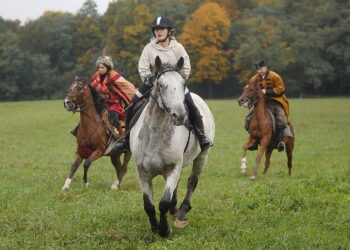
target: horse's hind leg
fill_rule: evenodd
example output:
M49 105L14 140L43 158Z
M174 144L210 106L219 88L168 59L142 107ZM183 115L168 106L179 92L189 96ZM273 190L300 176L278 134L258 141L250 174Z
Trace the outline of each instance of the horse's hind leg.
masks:
M178 228L185 228L188 224L187 213L191 210L191 206L190 201L192 195L195 190L198 183L198 179L202 169L205 165L205 164L207 160L208 154L209 153L204 151L195 159L193 165L192 172L187 182L187 190L186 195L182 203L181 204L179 213L175 221L174 225Z
M270 160L273 149L274 148L269 147L266 149L265 156L265 167L263 173L263 174L267 174L265 173L267 172L270 165Z
M294 138L288 138L288 141L286 145L286 152L288 160L287 167L288 165L288 171L289 175L291 175L292 165L293 154L294 144Z
M76 159L74 162L71 166L70 173L68 177L65 181L65 183L63 187L62 186L62 191L64 190L68 190L71 183L73 177L76 171L81 163L83 159L82 157L77 154Z
M120 160L121 154L121 152L117 152L110 156L110 158L112 163L116 171L116 178L112 185L111 184L111 189L115 190L119 188L120 183L126 171L123 170L123 166Z
M111 156L111 160L116 170L117 176L116 180L114 182L111 187L111 189L118 189L123 178L127 171L127 169L128 163L131 157L131 152L129 151L127 151L124 156L123 164L121 163L120 158L122 153L120 152L118 152Z
M158 233L159 231L159 223L156 217L156 212L155 207L153 201L153 189L152 182L151 178L145 176L145 174L139 169L138 168L139 176L139 181L141 189L143 193L144 209L147 214L148 215L151 226L151 230L154 232Z
M173 220L175 220L179 212L179 208L177 206L177 186L175 190L174 190L172 198L169 212Z

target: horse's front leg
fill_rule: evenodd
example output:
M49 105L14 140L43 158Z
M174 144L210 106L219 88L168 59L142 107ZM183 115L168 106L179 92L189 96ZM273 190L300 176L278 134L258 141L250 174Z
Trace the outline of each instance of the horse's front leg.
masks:
M174 193L176 190L180 176L180 174L182 166L178 165L169 165L165 167L165 174L166 182L165 191L161 200L159 204L160 215L159 232L160 236L165 237L169 236L172 230L171 229L168 224L167 218L167 214L169 210L174 208L173 201L174 203L173 197Z
M67 190L68 190L71 183L73 177L76 171L81 163L83 159L78 153L76 156L76 160L74 162L71 166L70 173L68 177L65 181L65 183L63 187L62 186L62 191Z
M256 140L251 137L249 137L248 141L243 147L243 153L241 161L241 168L240 166L241 173L246 173L247 166L246 165L246 160L247 162L246 156L248 148L249 148L255 145L256 144Z
M257 173L260 162L262 157L265 152L270 138L269 139L265 139L265 138L261 140L261 146L258 152L258 154L256 158L255 167L251 176L250 175L250 179L255 180L257 176Z
M198 179L201 172L207 160L208 155L208 151L204 151L194 160L193 165L192 172L187 182L187 190L186 195L182 203L181 204L179 213L175 221L174 225L178 228L185 228L188 224L187 214L191 209L190 200L193 193L198 183Z
M83 165L84 169L84 172L83 181L85 185L85 186L89 186L88 180L87 177L87 173L89 168L93 161L97 160L99 158L103 155L103 152L99 150L96 150L86 159Z
M141 170L141 168L138 168L139 179L140 187L143 193L144 209L147 214L148 215L151 226L151 230L154 232L159 233L159 223L156 217L156 212L155 207L153 201L153 190L152 179Z

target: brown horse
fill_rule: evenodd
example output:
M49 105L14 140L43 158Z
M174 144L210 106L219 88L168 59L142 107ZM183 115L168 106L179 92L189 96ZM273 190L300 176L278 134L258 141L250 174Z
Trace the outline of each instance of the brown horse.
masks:
M120 160L122 153L113 149L106 152L107 148L110 149L109 145L112 140L112 132L108 131L106 122L102 119L100 114L97 112L92 95L92 88L86 84L86 79L82 82L76 77L69 89L68 94L64 100L64 107L69 111L76 112L80 112L80 123L77 135L77 147L76 158L74 162L71 166L70 174L66 180L62 190L68 189L75 172L84 159L84 172L83 181L86 186L88 186L87 173L90 166L94 161L105 155L110 156L112 164L113 164L117 173L117 177L111 187L113 189L118 189L123 177L127 171L127 165L130 159L131 155L130 151L126 152L124 158L123 165Z
M238 100L239 105L250 108L254 106L252 114L253 116L248 130L249 134L248 142L243 147L243 153L241 169L242 174L246 172L246 154L248 149L256 144L260 144L260 148L257 155L254 169L250 179L256 179L259 164L264 153L265 153L265 168L263 173L265 174L269 168L271 156L273 149L277 148L277 143L273 139L274 132L273 131L273 121L267 107L265 95L257 84L249 82L243 89L243 93ZM293 136L288 137L284 135L283 140L286 146L286 152L288 160L288 164L289 175L291 175L294 141L294 133L292 124L288 121L290 131Z

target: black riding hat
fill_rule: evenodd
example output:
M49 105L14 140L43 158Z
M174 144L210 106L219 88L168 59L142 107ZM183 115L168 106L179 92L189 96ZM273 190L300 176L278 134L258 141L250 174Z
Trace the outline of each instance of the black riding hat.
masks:
M172 21L167 17L165 16L159 16L155 18L151 26L153 32L157 27L169 28L167 29L172 30L174 29Z
M261 60L255 63L255 67L258 69L262 67L268 66L267 65L267 64L265 60L263 59L261 59Z

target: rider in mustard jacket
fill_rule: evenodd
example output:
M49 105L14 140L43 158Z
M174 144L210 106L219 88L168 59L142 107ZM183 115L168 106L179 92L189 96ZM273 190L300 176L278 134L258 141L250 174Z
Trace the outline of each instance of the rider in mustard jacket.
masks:
M285 94L285 85L283 80L280 75L275 72L269 70L265 60L261 60L255 64L257 71L257 73L249 80L259 85L266 97L267 101L267 105L272 112L275 116L276 120L277 132L278 147L278 151L282 151L285 149L285 145L283 141L283 133L284 129L288 126L288 122L287 118L289 114L289 104Z

